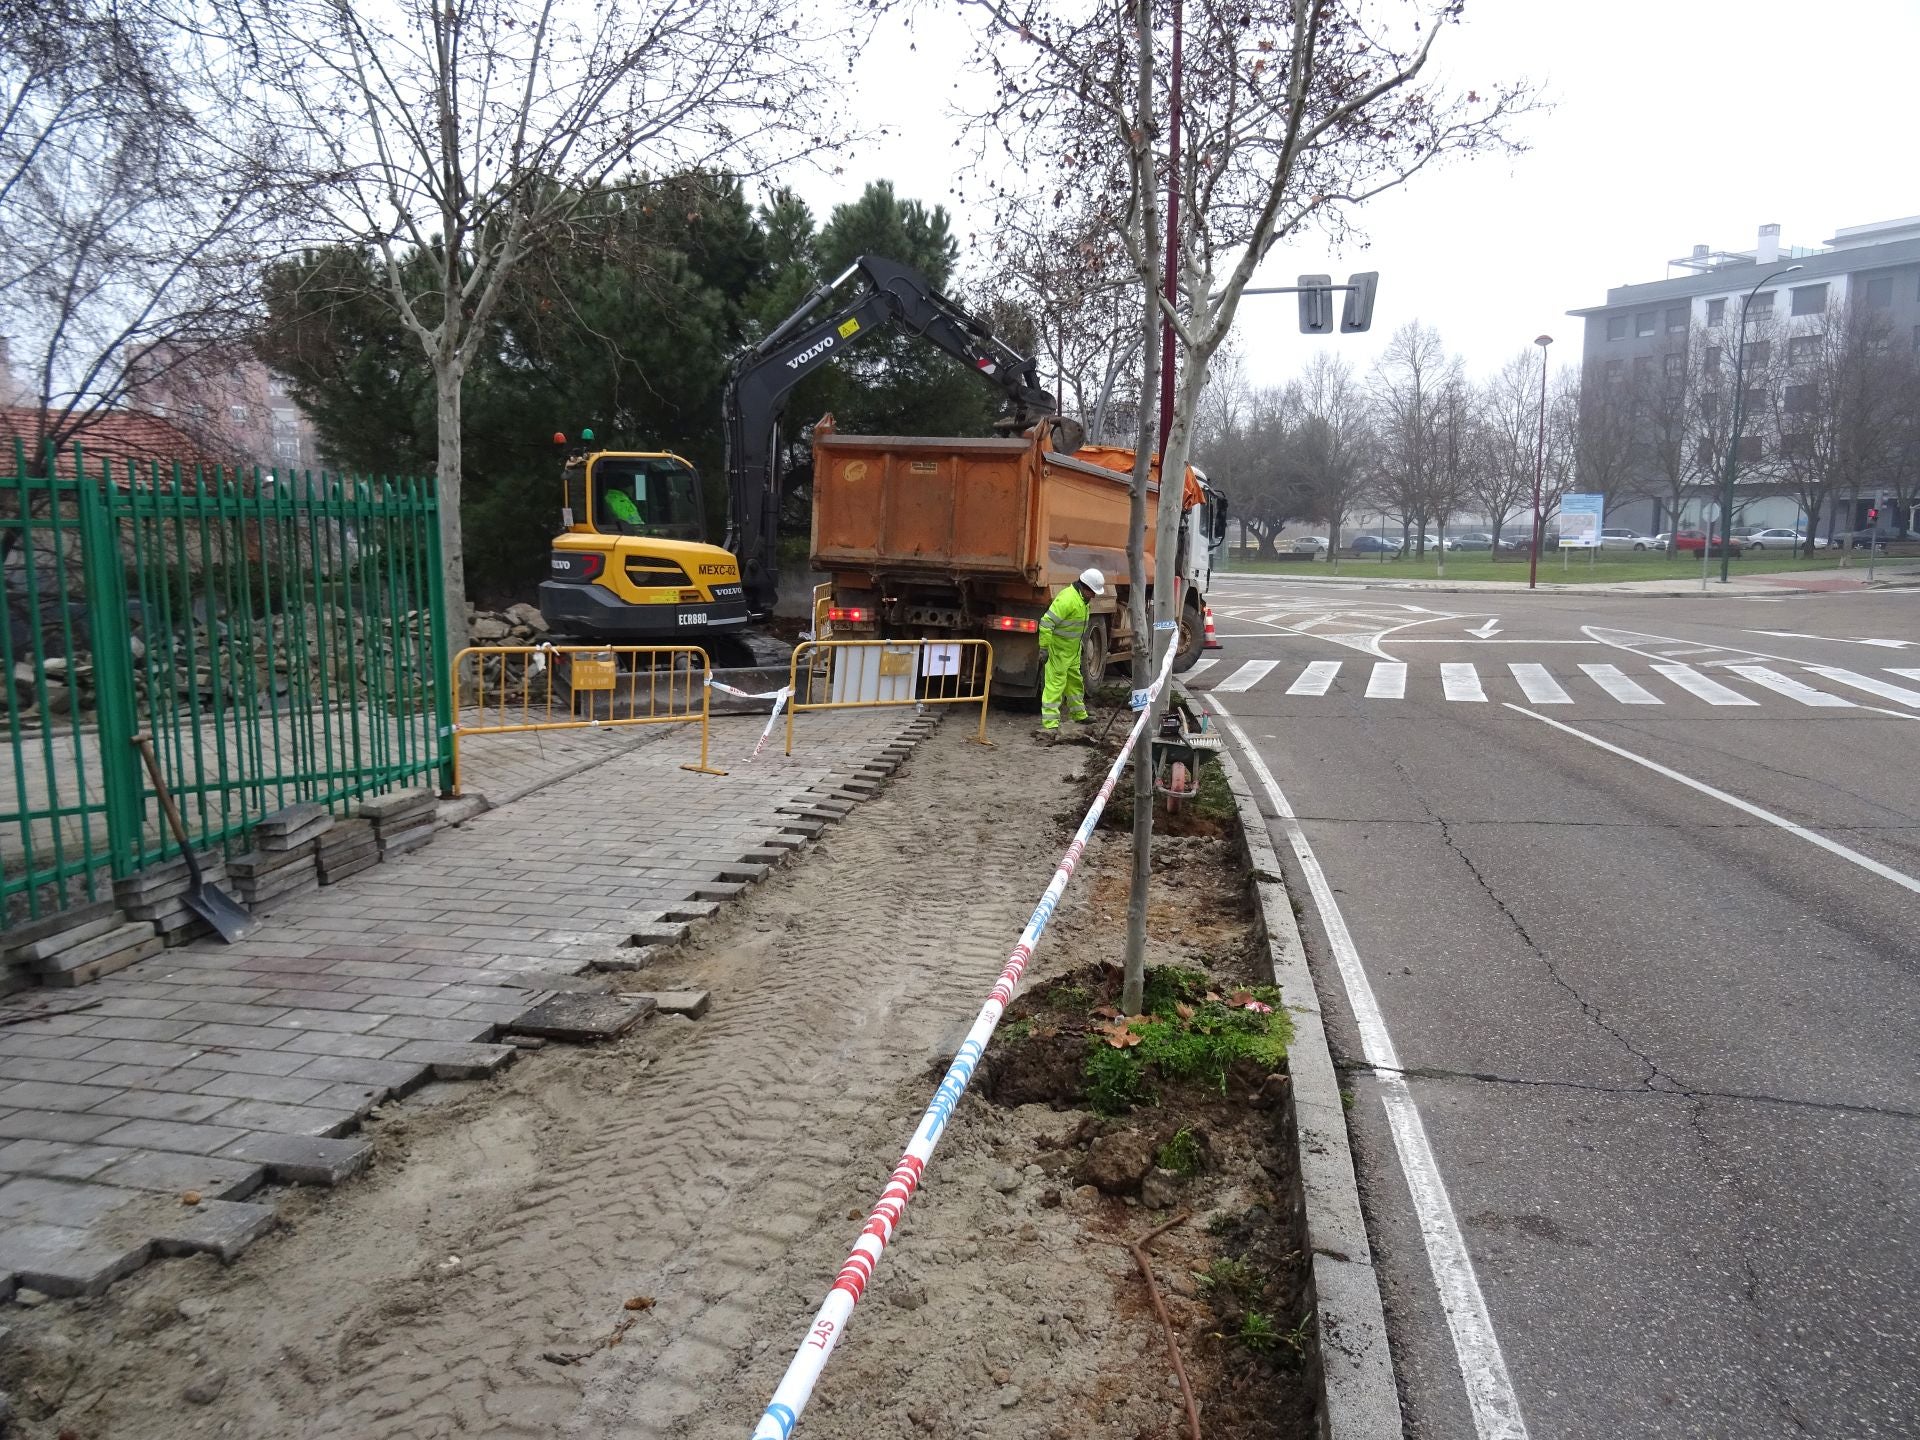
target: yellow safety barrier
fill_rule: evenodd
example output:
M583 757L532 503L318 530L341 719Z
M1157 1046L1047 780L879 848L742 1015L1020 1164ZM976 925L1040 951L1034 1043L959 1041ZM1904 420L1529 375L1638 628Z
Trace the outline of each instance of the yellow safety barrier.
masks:
M656 724L699 724L701 742L700 761L680 768L716 776L727 772L708 766L711 668L707 652L697 646L585 645L468 646L454 657L450 673L460 710L452 737L453 794L461 793L461 739L474 735Z
M840 639L804 641L794 647L790 668L786 753L792 754L795 714L800 711L933 704L979 704L980 716L976 742L987 746L986 722L993 664L992 643L982 639Z

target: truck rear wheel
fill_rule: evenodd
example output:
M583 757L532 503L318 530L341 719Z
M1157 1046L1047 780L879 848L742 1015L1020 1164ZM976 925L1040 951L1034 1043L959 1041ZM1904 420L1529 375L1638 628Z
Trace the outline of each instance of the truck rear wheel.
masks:
M1089 617L1083 636L1081 652L1083 686L1090 691L1102 683L1107 668L1109 649L1107 623L1104 617Z
M1205 616L1197 594L1192 592L1182 609L1179 621L1178 650L1174 664L1175 673L1190 670L1201 657L1205 647Z

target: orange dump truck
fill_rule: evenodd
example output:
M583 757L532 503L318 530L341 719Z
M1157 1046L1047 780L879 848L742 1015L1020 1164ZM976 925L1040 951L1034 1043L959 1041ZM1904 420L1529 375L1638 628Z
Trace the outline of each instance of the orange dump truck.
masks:
M1089 565L1108 575L1107 593L1092 600L1082 664L1090 681L1133 652L1126 553L1133 451L1087 445L1068 455L1055 450L1048 422L1016 438L915 438L837 434L829 417L814 429L812 558L815 569L832 576L831 622L836 635L914 638L986 638L994 643L996 693L1037 694L1043 669L1037 641L1038 622L1055 595ZM1225 503L1190 469L1185 488L1176 572L1180 580L1179 670L1199 660L1204 643L1204 608L1216 543L1225 530ZM1150 527L1147 554L1149 601L1154 554Z

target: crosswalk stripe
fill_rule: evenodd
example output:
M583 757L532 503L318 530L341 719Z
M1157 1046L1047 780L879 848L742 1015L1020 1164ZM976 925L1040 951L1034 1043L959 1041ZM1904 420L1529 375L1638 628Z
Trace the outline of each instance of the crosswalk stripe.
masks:
M1446 700L1457 702L1483 702L1487 700L1475 666L1469 663L1442 663L1441 668L1443 693Z
M1623 704L1646 705L1659 705L1664 703L1649 691L1629 678L1614 665L1588 663L1579 667L1615 700Z
M1365 692L1366 698L1404 699L1408 666L1402 662L1381 662L1374 663Z
M1912 679L1920 680L1920 668L1907 668L1887 667L1890 673Z
M1742 677L1804 705L1816 708L1855 708L1853 701L1817 690L1767 667L1758 665L1734 665L1727 668Z
M1219 663L1217 657L1205 657L1196 662L1184 672L1184 678L1190 680Z
M1245 662L1230 676L1213 687L1217 692L1232 692L1248 690L1278 666L1279 662L1275 660L1255 660Z
M1321 696L1327 694L1342 665L1341 661L1318 661L1310 663L1289 687L1286 693L1290 695Z
M1529 702L1540 704L1572 703L1572 698L1553 678L1544 665L1529 663L1511 663L1509 669Z
M1752 698L1723 685L1691 666L1680 664L1656 664L1652 668L1686 691L1714 706L1753 706L1759 703Z
M1906 705L1920 707L1920 692L1836 667L1814 665L1806 667L1812 672L1849 687Z

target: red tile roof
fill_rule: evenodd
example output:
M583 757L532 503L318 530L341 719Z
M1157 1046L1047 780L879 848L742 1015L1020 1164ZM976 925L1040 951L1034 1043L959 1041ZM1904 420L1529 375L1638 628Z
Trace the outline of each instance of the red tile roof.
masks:
M144 466L155 461L170 470L175 461L186 468L220 463L206 446L169 421L151 414L132 411L105 411L76 417L82 428L76 440L89 473L97 474L100 462L112 462L116 473L123 475L128 461ZM0 465L10 465L15 441L31 448L40 429L43 412L23 407L0 407ZM73 473L73 443L62 448L59 465L62 473ZM38 468L36 456L28 455L29 463Z

